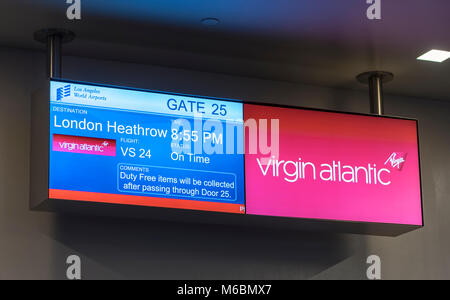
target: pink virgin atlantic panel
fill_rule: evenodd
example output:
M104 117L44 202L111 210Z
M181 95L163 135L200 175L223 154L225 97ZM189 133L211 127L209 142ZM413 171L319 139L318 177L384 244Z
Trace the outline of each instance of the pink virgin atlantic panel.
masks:
M414 225L423 226L417 129L417 124L415 120L329 112L301 109L264 106L244 104L244 117L246 121L246 149L245 164L246 186L246 210L248 214L285 217L345 221Z

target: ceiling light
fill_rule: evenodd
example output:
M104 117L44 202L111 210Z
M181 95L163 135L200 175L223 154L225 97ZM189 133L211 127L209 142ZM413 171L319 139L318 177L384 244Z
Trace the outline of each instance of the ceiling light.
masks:
M436 50L434 49L430 51L417 58L419 60L437 62L442 62L450 58L450 52L448 51Z
M215 26L219 24L220 20L216 18L205 18L201 20L201 24L207 27L210 27Z

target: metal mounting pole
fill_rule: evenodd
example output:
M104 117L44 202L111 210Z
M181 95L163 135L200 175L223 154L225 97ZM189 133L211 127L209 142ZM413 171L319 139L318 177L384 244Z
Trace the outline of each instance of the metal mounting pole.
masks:
M372 71L370 72L363 73L357 76L357 80L362 83L369 85L370 107L370 113L378 115L384 115L383 88L383 83L386 83L392 81L394 77L392 73L383 71Z
M75 34L68 30L62 29L51 28L40 30L34 33L34 38L35 40L46 44L47 48L47 74L49 78L61 78L62 72L62 53L61 55L62 44L70 42L75 38Z

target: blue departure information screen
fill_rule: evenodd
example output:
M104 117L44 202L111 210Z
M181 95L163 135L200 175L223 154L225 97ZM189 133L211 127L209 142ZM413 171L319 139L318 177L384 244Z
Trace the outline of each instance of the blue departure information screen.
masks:
M52 80L50 84L50 142L49 191L50 198L59 199L189 209L236 213L245 213L243 134L243 103L196 97Z

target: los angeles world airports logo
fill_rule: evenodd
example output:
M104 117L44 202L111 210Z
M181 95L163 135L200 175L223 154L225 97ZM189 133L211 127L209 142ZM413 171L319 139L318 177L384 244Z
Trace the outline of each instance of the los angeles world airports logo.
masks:
M71 87L70 85L66 85L66 86L59 88L56 91L56 99L57 101L61 101L62 99L70 96L71 92Z

